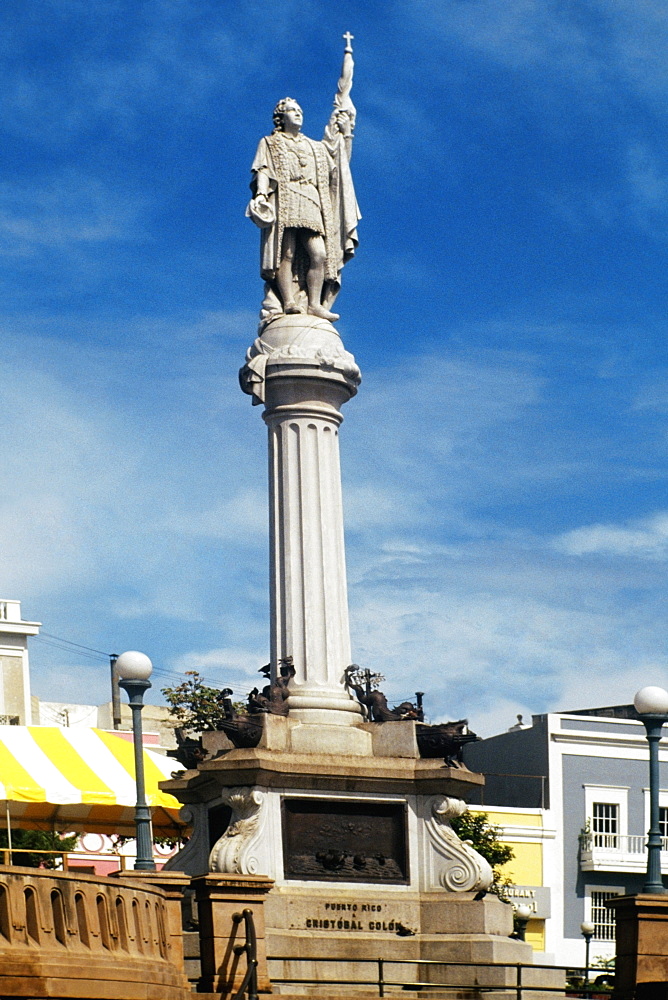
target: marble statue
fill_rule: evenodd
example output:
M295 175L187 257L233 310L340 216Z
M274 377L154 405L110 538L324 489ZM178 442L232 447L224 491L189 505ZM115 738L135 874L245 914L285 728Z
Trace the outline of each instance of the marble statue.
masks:
M332 322L340 317L330 310L340 288L342 267L354 254L357 243L357 224L360 217L349 165L356 114L350 95L353 75L352 36L347 31L342 70L332 112L321 142L302 135L303 113L298 103L288 96L279 101L273 112L274 131L260 141L252 166L251 199L245 214L261 229L261 276L265 282L265 294L260 315L262 326L279 315L303 313Z

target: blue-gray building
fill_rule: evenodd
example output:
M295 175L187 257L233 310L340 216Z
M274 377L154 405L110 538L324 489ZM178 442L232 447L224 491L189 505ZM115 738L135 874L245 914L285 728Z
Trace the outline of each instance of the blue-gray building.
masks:
M579 926L583 920L591 920L596 928L591 950L592 956L608 957L614 955L614 922L604 903L610 896L641 891L646 867L646 832L649 825L648 747L643 726L631 705L533 716L533 726L514 730L466 746L463 756L468 767L486 775L486 785L481 798L482 805L544 808L546 825L557 831L554 846L544 858L543 884L551 889L551 915L546 924L546 949L558 964L581 964L584 960L584 945ZM668 875L668 740L662 740L660 752L661 784L661 823L666 849L662 854L662 871Z

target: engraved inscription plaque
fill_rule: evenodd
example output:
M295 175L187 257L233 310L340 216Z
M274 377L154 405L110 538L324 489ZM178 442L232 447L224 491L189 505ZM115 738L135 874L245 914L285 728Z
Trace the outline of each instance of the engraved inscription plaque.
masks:
M408 868L405 803L287 798L283 800L283 848L285 877L289 879L376 883L407 883Z

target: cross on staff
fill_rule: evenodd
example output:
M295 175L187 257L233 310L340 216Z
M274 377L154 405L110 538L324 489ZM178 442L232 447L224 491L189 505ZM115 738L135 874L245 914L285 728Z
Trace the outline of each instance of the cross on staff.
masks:
M354 38L354 36L348 31L342 35L346 43L345 47L344 52L348 52L352 53L352 47L351 43Z

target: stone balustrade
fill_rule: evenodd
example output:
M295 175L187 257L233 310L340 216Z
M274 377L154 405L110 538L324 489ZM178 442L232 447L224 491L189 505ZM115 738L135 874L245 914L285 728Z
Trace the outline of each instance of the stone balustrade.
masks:
M184 1000L191 995L183 970L182 959L170 941L171 907L180 905L158 887L89 875L0 866L0 997L69 998L80 1000Z

